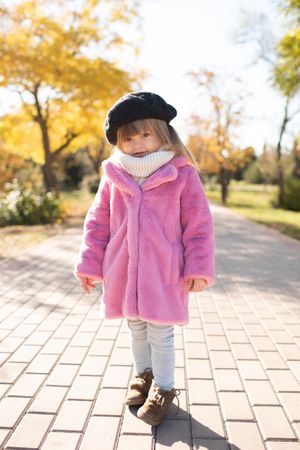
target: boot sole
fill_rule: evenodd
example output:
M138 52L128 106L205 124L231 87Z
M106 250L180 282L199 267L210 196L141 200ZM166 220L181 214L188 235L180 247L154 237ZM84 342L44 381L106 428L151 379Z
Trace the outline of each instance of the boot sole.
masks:
M125 403L126 405L131 406L142 406L145 402L147 398L146 396L144 399L137 400L131 399L133 400L126 400Z
M137 417L142 420L149 425L154 426L158 426L162 421L162 420L157 422L156 420L156 422L152 420L147 415L143 414L139 415L139 412L137 412Z

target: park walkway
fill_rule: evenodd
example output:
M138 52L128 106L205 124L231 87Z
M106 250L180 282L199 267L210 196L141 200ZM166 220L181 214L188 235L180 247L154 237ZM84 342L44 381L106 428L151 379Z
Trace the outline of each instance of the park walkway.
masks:
M161 450L165 449L252 450L300 450L300 243L251 222L222 207L212 206L215 225L217 250L217 282L213 288L190 296L190 323L185 328L176 327L176 387L181 390L179 413L174 402L167 419L158 427L150 427L136 417L136 408L124 407L123 403L132 370L128 336L125 320L101 321L98 317L100 286L90 295L83 294L71 273L82 230L73 228L30 249L14 260L3 260L0 264L0 366L0 449L82 450Z

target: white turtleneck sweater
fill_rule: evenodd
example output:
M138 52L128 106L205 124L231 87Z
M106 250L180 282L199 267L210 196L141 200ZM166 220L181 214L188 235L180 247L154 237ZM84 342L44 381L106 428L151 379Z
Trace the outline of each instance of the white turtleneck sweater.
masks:
M171 160L175 156L175 152L167 150L160 149L154 152L152 152L142 157L138 157L129 155L117 148L116 147L110 159L123 167L129 174L133 176L134 180L140 185L145 179L162 166Z

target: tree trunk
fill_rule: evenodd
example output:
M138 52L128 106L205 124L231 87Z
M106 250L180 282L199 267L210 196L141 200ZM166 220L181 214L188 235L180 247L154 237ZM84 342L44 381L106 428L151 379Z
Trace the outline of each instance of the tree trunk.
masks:
M227 169L223 167L221 167L219 174L219 181L221 185L221 195L222 203L225 204L227 200L228 192L228 187L232 176L232 172Z
M45 162L42 167L43 178L44 184L45 189L47 192L54 191L58 194L57 181L57 180L52 167L52 158L45 155Z
M281 150L282 148L281 144L282 142L282 138L286 128L286 126L289 120L288 115L289 98L287 98L285 107L284 116L281 126L279 137L276 150L277 156L277 162L278 184L278 199L277 201L279 209L284 207L284 173L282 165L282 154Z
M283 132L283 126L282 126L280 135L276 150L277 156L277 164L278 184L278 192L277 207L282 208L284 204L284 175L282 165L282 160L281 155L282 157L281 148L281 143Z
M285 195L284 188L284 174L282 166L281 155L280 153L280 157L278 159L278 206L279 208L283 208L284 206L284 199Z
M47 192L54 191L58 193L57 179L53 170L53 159L51 153L44 148L45 162L42 167L44 186Z
M49 137L47 125L47 118L43 116L42 108L39 102L38 96L38 92L39 86L36 86L35 91L33 92L37 114L36 113L35 119L39 125L41 131L44 154L45 161L42 167L44 186L47 192L52 191L58 192L57 184L57 180L52 166L53 162L53 155L51 154Z
M293 177L298 178L300 178L300 146L297 142L297 140L295 140L292 153L294 162L294 168L292 173Z

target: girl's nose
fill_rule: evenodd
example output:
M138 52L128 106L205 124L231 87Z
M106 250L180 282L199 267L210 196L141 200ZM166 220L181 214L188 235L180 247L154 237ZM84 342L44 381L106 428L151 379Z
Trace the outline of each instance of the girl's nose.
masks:
M136 147L142 146L141 145L143 142L141 138L139 137L135 137L133 140L133 145Z

